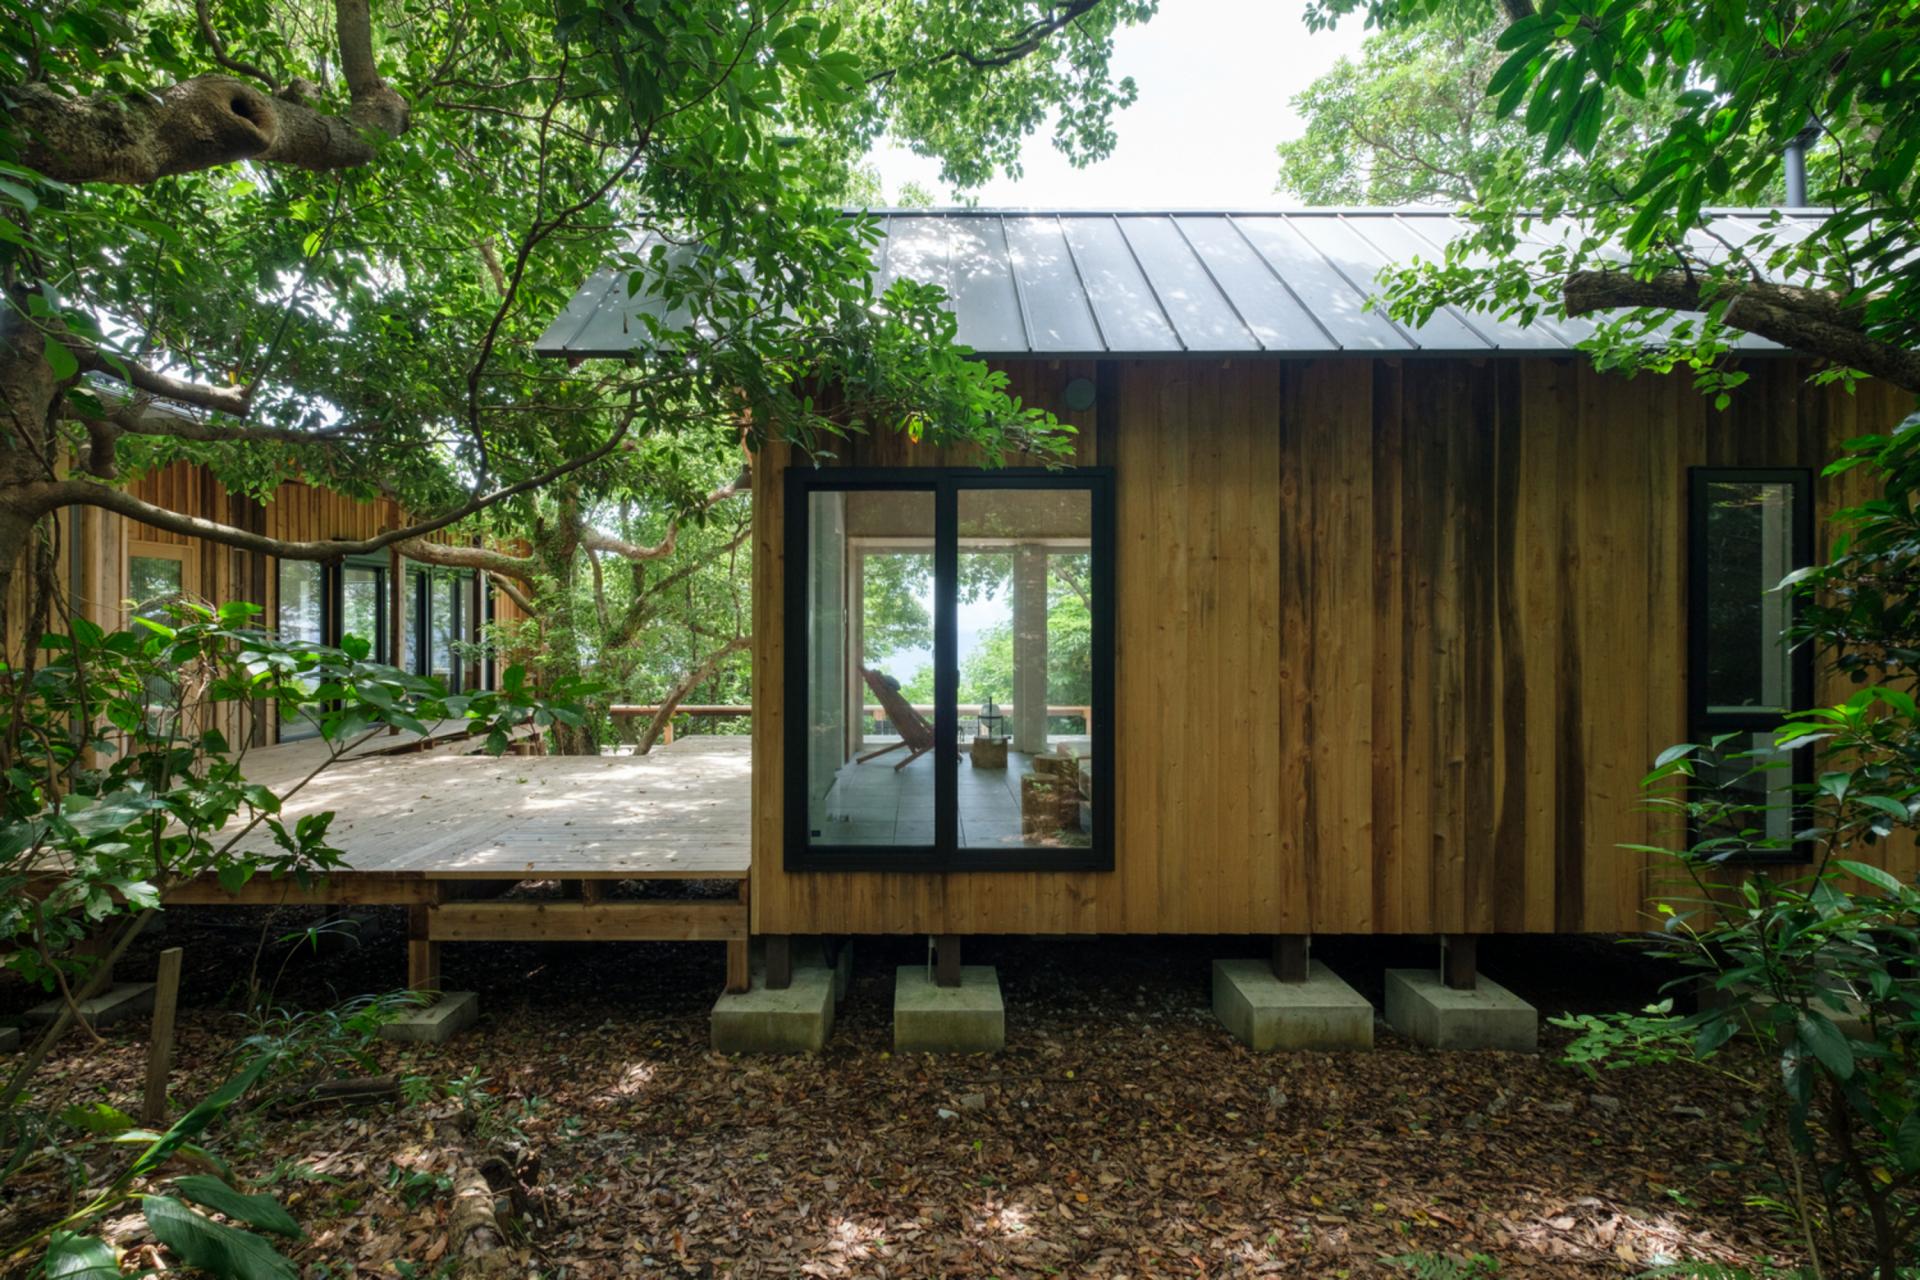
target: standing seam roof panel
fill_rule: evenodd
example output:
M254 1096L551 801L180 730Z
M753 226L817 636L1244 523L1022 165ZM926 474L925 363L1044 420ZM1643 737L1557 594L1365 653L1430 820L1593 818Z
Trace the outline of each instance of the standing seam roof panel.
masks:
M1171 218L1133 218L1124 220L1124 227L1146 275L1187 350L1207 352L1259 351L1261 343L1217 285L1205 264L1201 262Z
M1114 220L1076 218L1063 220L1064 232L1071 246L1108 350L1176 353L1182 350L1180 341L1160 309L1160 305Z
M1276 215L1236 217L1235 222L1278 277L1282 278L1343 349L1383 351L1407 351L1415 347L1379 313L1366 310L1366 295L1359 293L1308 241L1288 216Z
M1094 353L1108 350L1094 319L1090 302L1071 257L1063 230L1056 218L1035 216L1004 218L1011 270L1019 274L1031 323L1031 350L1046 353Z
M1193 249L1209 269L1214 280L1266 351L1325 351L1331 339L1226 217L1181 217L1175 219Z

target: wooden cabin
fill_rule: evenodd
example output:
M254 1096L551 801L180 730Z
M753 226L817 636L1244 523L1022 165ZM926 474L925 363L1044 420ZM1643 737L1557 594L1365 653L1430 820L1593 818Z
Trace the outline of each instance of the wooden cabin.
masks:
M814 460L769 447L755 465L752 929L756 934L1221 934L1603 932L1643 927L1651 891L1648 859L1623 848L1671 836L1643 806L1639 782L1666 745L1768 724L1817 694L1810 665L1781 646L1778 577L1825 550L1824 519L1858 479L1819 475L1847 438L1893 426L1913 405L1887 386L1815 387L1808 364L1753 338L1739 344L1749 380L1719 412L1683 378L1600 374L1574 348L1588 326L1572 320L1526 328L1445 309L1414 330L1365 307L1372 279L1387 263L1437 251L1460 227L1439 211L1108 215L963 212L885 215L875 286L905 274L946 287L962 341L1009 374L1013 392L1078 429L1071 467L981 470L975 457L876 433ZM540 346L568 358L627 356L653 299L611 272L589 281ZM1760 215L1727 215L1713 236L1750 236ZM1904 876L1917 870L1911 847L1887 854Z
M262 625L290 638L337 644L348 633L370 640L375 653L410 671L441 676L454 688L494 687L493 662L472 657L484 624L517 618L512 601L486 585L485 575L417 563L386 551L329 563L286 560L164 530L97 508L71 508L60 515L65 570L62 586L76 613L108 629L126 626L134 615L177 596L214 605L241 600L263 606ZM302 482L283 483L266 502L228 492L208 467L180 460L142 476L127 486L136 496L170 510L285 539L367 538L402 524L404 513L390 499L360 500ZM244 717L238 708L223 731L258 745L303 739L318 732L312 724L281 724L275 716ZM22 638L8 637L10 651Z

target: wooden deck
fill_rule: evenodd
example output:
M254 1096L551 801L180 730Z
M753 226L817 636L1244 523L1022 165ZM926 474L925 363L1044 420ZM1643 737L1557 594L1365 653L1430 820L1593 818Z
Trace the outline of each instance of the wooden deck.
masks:
M346 866L306 886L262 875L235 892L208 877L177 887L166 895L168 904L388 903L412 907L409 985L420 990L438 989L438 944L445 941L588 940L711 940L729 944L728 989L746 985L747 885L750 862L750 738L705 735L686 738L644 756L557 757L485 756L471 738L422 746L393 738L373 739L361 752L324 770L286 801L283 822L326 810L336 814L327 839L346 856ZM244 765L249 779L285 795L327 757L317 741L251 751ZM597 881L732 880L739 888L732 899L602 901ZM578 900L533 902L485 898L487 882L500 889L533 878L581 883ZM369 755L384 745L416 746L403 755ZM250 842L265 850L271 839L264 831Z

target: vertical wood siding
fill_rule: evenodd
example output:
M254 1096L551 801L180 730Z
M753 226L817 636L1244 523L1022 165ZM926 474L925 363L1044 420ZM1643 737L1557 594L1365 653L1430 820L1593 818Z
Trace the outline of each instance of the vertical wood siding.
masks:
M755 470L754 929L764 932L1248 932L1611 931L1639 927L1650 891L1647 860L1620 847L1668 835L1642 807L1639 781L1660 748L1685 739L1686 467L1696 465L1821 467L1850 436L1891 426L1909 407L1892 389L1868 384L1855 395L1806 385L1804 365L1757 360L1728 412L1715 412L1684 377L1618 379L1566 358L1497 360L1127 361L1118 368L1108 432L1081 421L1079 461L1114 466L1118 499L1116 757L1100 774L1116 798L1116 868L1110 873L784 873L781 822L783 450L769 449ZM862 465L967 464L974 460L875 436L846 444L840 461ZM1049 408L1085 364L1011 364L1014 393ZM1857 495L1858 473L1815 483L1819 514ZM1884 855L1904 875L1916 869L1911 846Z

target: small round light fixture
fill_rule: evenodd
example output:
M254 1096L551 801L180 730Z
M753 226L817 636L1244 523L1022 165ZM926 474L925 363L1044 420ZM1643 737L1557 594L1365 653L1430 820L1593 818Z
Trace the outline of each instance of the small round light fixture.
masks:
M1096 388L1093 380L1085 377L1077 377L1068 381L1063 390L1063 400L1066 408L1071 411L1083 411L1093 406L1096 398Z

